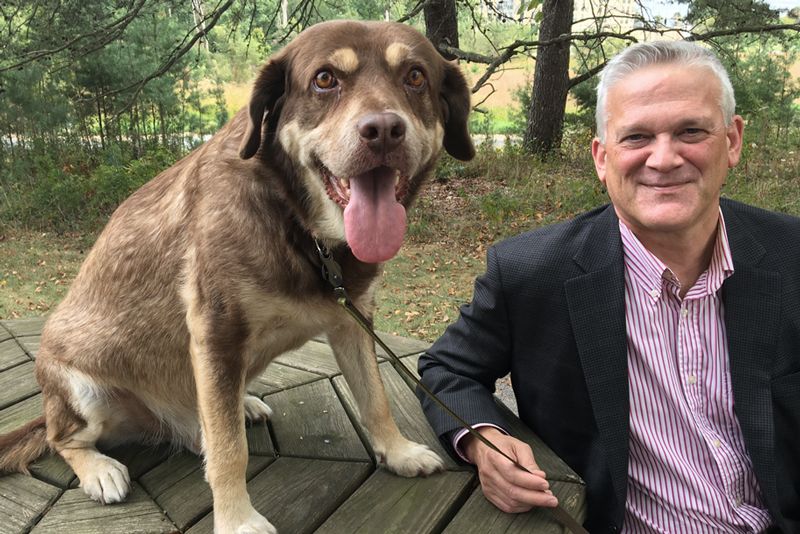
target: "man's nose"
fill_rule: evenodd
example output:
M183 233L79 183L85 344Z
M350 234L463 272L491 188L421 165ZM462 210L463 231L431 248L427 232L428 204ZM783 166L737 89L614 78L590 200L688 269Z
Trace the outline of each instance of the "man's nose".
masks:
M651 151L647 160L647 166L656 170L664 172L671 170L683 164L684 160L680 153L680 141L670 136L657 136L650 145Z

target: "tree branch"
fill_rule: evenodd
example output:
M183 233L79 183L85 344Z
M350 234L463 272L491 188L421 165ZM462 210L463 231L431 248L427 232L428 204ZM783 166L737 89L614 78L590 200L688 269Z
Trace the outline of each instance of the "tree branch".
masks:
M13 64L4 67L0 67L0 73L19 68L27 64L38 60L61 52L67 50L74 50L77 43L93 37L98 39L96 42L89 45L89 49L96 50L104 47L119 37L131 22L135 19L139 12L145 4L147 0L137 0L131 10L122 17L103 28L94 30L80 35L68 41L59 47L47 50L42 50L29 52L25 58Z
M637 32L652 33L663 36L670 33L679 33L686 41L707 41L719 37L743 34L752 34L781 31L793 31L800 32L800 23L789 24L755 25L697 33L690 31L687 35L684 30L676 28L656 28L652 27L636 28L623 32L605 31L600 31L592 33L577 33L563 34L553 39L528 41L518 40L507 46L501 48L502 52L496 56L487 56L441 44L439 49L465 61L487 65L486 71L471 88L472 93L476 93L501 66L511 60L514 56L542 47L565 42L585 42L612 38L616 38L634 43L639 42L635 35ZM571 88L587 80L602 70L606 62L604 61L586 72L571 79L569 84Z
M219 6L209 15L203 21L204 25L196 27L197 31L193 37L186 43L186 37L182 40L185 44L174 50L158 69L141 80L122 88L107 92L105 95L109 96L125 92L135 88L134 92L127 105L122 108L115 116L118 117L129 110L133 105L144 87L151 81L159 77L167 72L187 53L191 50L196 42L208 34L215 26L220 18L233 4L236 0L227 0L224 5Z

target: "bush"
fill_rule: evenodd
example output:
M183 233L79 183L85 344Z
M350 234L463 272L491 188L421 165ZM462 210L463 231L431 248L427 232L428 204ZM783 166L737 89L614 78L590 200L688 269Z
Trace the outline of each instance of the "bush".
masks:
M118 204L133 192L175 161L176 155L160 147L149 151L137 161L119 147L112 147L101 153L89 153L82 149L55 151L33 149L14 158L6 169L0 169L3 177L3 195L0 199L0 224L15 227L62 232L79 230L92 231L103 225Z

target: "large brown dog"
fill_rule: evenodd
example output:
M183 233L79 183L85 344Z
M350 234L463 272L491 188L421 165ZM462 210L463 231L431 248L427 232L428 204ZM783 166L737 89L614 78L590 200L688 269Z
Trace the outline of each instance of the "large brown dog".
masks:
M458 67L445 62L422 34L402 24L337 21L317 25L303 32L260 71L249 105L207 143L144 186L119 207L86 260L68 295L46 323L35 370L44 396L45 417L0 440L0 470L22 470L50 446L74 469L87 495L106 504L124 499L131 488L126 467L96 450L97 442L112 444L133 439L168 440L205 455L207 477L214 496L215 530L221 533L275 532L274 527L251 506L245 483L247 456L244 419L269 417L270 409L259 399L245 394L247 382L262 371L273 358L324 332L354 396L375 451L390 470L408 477L440 470L442 460L425 446L405 440L392 420L376 363L374 345L337 303L331 288L322 282L315 238L329 248L343 269L344 284L355 304L371 318L379 264L398 252L405 229L405 209L433 169L442 147L460 160L475 155L466 127L470 94Z

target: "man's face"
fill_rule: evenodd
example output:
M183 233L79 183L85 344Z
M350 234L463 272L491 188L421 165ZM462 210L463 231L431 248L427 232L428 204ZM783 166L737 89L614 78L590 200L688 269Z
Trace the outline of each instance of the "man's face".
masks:
M720 84L708 69L673 65L657 65L635 71L612 86L607 95L606 142L602 143L597 139L593 140L592 151L598 176L605 185L618 216L641 238L657 235L674 235L706 239L716 228L720 192L729 169L737 164L740 156L743 121L738 115L726 128L720 105Z

